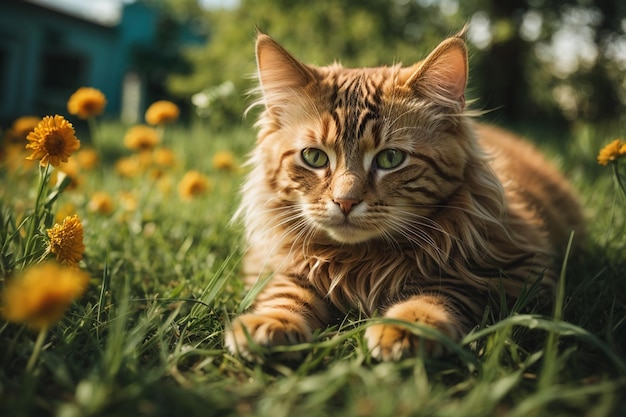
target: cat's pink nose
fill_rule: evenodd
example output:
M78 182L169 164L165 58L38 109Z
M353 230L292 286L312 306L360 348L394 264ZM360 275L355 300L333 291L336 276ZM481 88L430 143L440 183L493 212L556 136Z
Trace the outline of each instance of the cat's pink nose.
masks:
M345 198L338 198L333 200L347 216L353 207L354 206L360 203L360 201L355 199Z

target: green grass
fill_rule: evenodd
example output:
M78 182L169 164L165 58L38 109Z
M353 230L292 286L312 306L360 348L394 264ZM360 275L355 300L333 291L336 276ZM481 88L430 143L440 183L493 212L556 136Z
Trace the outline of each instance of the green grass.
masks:
M25 371L37 334L17 324L0 323L0 416L52 415L61 417L84 416L345 416L626 416L626 215L626 201L619 196L609 169L595 164L596 151L613 137L583 129L567 141L533 132L541 147L559 162L580 191L591 223L586 254L570 257L563 270L555 318L519 313L470 333L446 358L432 359L419 356L392 364L372 361L363 338L364 324L355 313L337 326L321 331L314 343L283 349L303 352L302 363L282 363L266 352L264 364L248 364L223 350L223 330L245 302L245 290L237 275L242 255L239 227L229 223L237 204L241 172L216 172L210 162L217 150L230 150L241 158L254 144L254 133L248 127L216 132L206 126L176 127L167 130L165 144L176 152L179 164L170 171L175 188L165 195L148 175L128 180L114 173L114 159L129 152L122 147L123 125L108 123L102 124L97 147L103 158L97 170L83 173L80 188L62 193L56 207L73 202L84 224L86 251L82 266L91 273L92 283L86 295L75 303L60 323L51 329L33 373ZM0 205L8 212L16 213L33 198L36 178L27 173L17 176L1 170ZM121 190L136 193L140 203L137 211L125 214L121 208L109 215L88 212L87 201L96 189L116 196ZM192 201L183 201L176 195L175 184L187 169L196 169L212 177L213 192ZM414 326L414 332L428 332Z

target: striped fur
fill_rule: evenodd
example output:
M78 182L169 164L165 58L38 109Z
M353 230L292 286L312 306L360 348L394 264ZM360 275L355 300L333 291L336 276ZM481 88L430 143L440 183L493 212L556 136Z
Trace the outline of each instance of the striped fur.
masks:
M513 301L526 286L540 278L547 289L555 283L554 263L563 250L571 229L582 229L582 216L576 199L565 179L528 144L497 128L475 124L465 109L464 91L467 78L467 55L462 37L451 37L440 44L426 59L412 66L348 69L340 66L316 67L300 63L268 36L260 34L257 40L257 56L263 112L258 122L258 141L249 161L251 171L243 188L243 199L239 214L245 222L249 247L244 270L250 285L267 273L273 276L248 312L235 319L225 338L230 350L250 357L249 340L269 347L311 340L314 329L323 328L354 309L367 316L379 315L431 325L457 341L478 323L491 295L503 291ZM397 359L415 351L422 341L398 326L369 325L365 335L374 356L384 360ZM376 156L390 148L406 156L398 166L385 170ZM326 165L314 168L304 160L303 149L322 150ZM436 343L428 342L425 350L434 355L444 351Z

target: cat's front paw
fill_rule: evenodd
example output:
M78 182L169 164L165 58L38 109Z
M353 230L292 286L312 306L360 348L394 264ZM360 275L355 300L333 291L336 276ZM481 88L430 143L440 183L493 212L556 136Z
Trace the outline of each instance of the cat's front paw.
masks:
M414 355L422 349L427 356L435 357L443 355L446 351L444 346L435 340L420 337L402 326L386 324L377 324L367 328L365 335L368 347L373 357L378 360L385 361L398 361L404 358Z
M261 347L268 348L310 342L312 338L311 330L303 317L295 312L277 310L263 314L250 313L241 315L234 320L230 329L226 332L225 345L231 353L239 355L249 360L253 360L257 358L254 347L250 346L250 342ZM298 354L283 354L284 357L296 359Z
M396 361L406 357L414 355L422 350L426 355L433 357L440 356L446 353L446 348L439 341L418 336L405 327L393 324L377 324L369 326L366 330L365 336L369 350L374 358L385 361ZM419 323L430 326L438 330L451 339L458 340L461 335L459 330L460 324L448 310L434 297L425 296L415 298L395 305L387 311L384 317L396 319L412 323Z

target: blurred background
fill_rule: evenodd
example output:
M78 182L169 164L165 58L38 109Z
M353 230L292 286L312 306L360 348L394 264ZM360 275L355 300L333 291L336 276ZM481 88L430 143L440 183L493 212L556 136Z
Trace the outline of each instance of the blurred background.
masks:
M402 62L409 65L423 58L441 40L469 23L470 71L469 98L476 99L472 107L487 110L486 119L509 126L546 126L564 133L581 125L607 126L622 133L626 107L626 0L357 0L351 1L313 0L1 0L0 5L0 124L5 127L21 115L65 114L67 98L80 86L98 87L108 97L106 116L130 123L140 121L147 105L158 99L170 99L181 107L186 121L205 120L219 128L241 123L243 112L251 100L247 93L254 84L254 39L256 27L273 36L302 61L322 65L338 60L346 66L370 66Z

